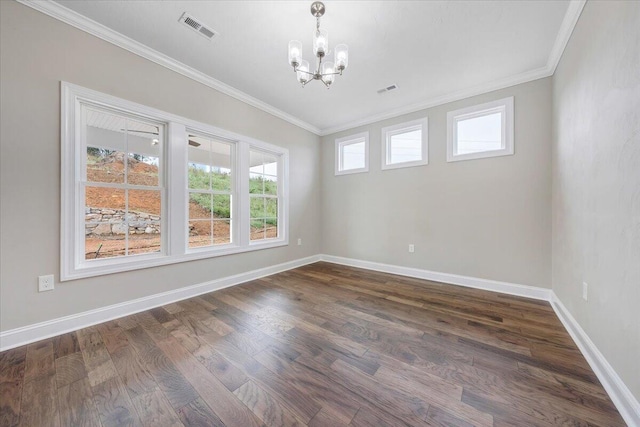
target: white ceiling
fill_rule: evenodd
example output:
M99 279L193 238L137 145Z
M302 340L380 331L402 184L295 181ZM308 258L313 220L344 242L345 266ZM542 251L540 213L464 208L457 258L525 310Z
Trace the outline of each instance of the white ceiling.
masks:
M125 36L231 87L227 91L255 100L254 105L262 106L293 122L306 122L303 126L322 134L410 111L486 90L491 90L551 74L578 15L567 1L325 1L327 11L320 26L329 32L330 49L339 43L349 44L349 67L328 91L320 82L312 82L302 89L287 61L287 44L290 39L297 39L303 42L303 58L311 61L311 44L315 21L309 11L310 1L95 1L59 0L58 3ZM210 41L200 36L177 20L186 11L217 31L219 36ZM380 95L376 91L391 84L397 84L399 89Z

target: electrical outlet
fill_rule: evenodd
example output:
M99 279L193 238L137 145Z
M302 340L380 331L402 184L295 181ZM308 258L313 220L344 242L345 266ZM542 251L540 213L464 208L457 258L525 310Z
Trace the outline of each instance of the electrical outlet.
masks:
M583 282L582 287L582 297L586 302L588 299L588 284L585 282Z
M300 238L298 238L297 243L299 246L302 245L302 239Z
M415 249L414 244L409 244L409 250L408 248L409 253L414 253Z
M38 277L39 292L50 291L54 289L54 276L52 275L46 275L42 276Z

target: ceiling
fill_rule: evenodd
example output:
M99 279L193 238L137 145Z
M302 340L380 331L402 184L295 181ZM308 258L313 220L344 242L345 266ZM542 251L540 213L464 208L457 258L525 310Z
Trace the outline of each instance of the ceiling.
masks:
M303 42L303 58L311 61L311 44L315 21L309 11L310 1L95 1L59 0L55 6L63 6L75 12L73 20L90 19L106 27L90 25L94 33L99 32L105 38L136 45L137 53L146 50L173 64L174 69L187 70L212 86L319 134L324 134L552 74L579 14L570 1L325 1L326 11L320 26L329 32L330 49L340 42L349 45L349 67L328 91L320 82L312 82L302 89L287 61L287 44L292 38ZM178 21L185 10L220 34L208 41ZM398 89L379 95L377 90L396 83ZM104 36L107 31L121 34Z

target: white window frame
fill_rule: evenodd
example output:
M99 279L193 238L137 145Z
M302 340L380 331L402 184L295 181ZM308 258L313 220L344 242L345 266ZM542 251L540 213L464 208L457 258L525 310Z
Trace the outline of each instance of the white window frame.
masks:
M369 131L363 132L336 139L335 142L335 176L342 175L369 172ZM360 168L346 170L342 169L343 159L343 147L361 142L365 142L365 151L364 155L365 159L364 167Z
M382 141L381 166L382 170L386 170L427 165L428 163L428 117L382 128ZM409 161L394 163L390 163L391 155L390 149L391 145L391 140L393 136L413 131L420 130L422 139L421 144L421 160Z
M61 254L60 280L65 281L219 256L289 245L289 151L284 148L159 110L65 82L61 82ZM162 223L163 252L85 261L84 244L85 235L84 230L85 219L84 200L79 190L84 171L82 167L86 151L79 112L81 104L91 105L103 109L110 109L120 113L132 115L167 124L163 144L164 192ZM236 225L232 229L234 239L231 244L188 249L188 230L187 129L198 133L211 135L235 144L234 167L236 171L232 192L238 196L233 198L232 217ZM278 237L250 243L249 194L249 148L267 151L278 158Z
M447 162L451 162L467 160L513 155L514 153L514 96L498 100L451 111L447 113ZM486 151L476 153L456 154L457 150L457 122L497 113L501 113L502 121L502 149Z

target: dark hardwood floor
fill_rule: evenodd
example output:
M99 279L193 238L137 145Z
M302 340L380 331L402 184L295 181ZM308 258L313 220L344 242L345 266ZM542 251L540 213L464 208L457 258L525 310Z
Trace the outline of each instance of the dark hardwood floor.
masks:
M548 303L323 263L321 262L0 353L0 426L305 426L550 426L624 426L624 422Z

